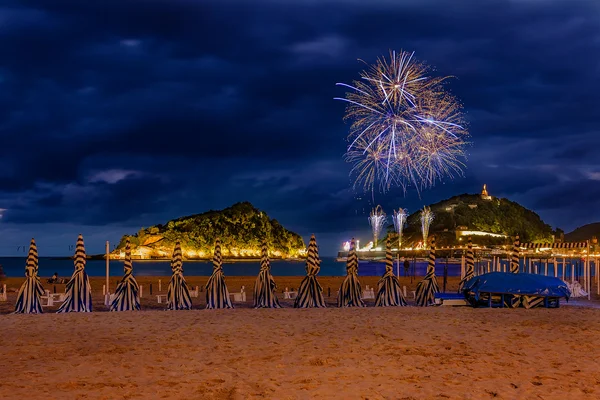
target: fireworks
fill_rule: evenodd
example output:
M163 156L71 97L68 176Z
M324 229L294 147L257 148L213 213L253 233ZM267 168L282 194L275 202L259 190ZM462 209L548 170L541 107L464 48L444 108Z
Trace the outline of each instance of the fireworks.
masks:
M369 222L372 228L373 234L373 248L377 247L377 242L383 227L386 221L386 215L382 210L381 206L378 206L372 210L369 218Z
M429 67L413 59L413 54L405 52L390 52L390 59L381 58L366 71L361 72L361 80L349 85L341 83L336 84L351 89L344 98L335 98L348 103L345 118L352 121L349 138L351 142L346 154L346 160L354 165L351 174L356 176L355 187L373 191L376 185L384 192L395 186L401 186L405 191L408 185L414 185L418 190L434 185L437 180L462 174L467 132L463 125L461 106L443 87L444 78L428 77Z
M434 218L434 214L429 207L425 206L421 212L421 220L423 240L423 247L426 248L427 244L427 240L429 232L429 228Z
M393 220L395 229L398 235L399 249L401 249L401 244L403 229L408 215L408 211L405 209L400 208L398 211L394 211Z

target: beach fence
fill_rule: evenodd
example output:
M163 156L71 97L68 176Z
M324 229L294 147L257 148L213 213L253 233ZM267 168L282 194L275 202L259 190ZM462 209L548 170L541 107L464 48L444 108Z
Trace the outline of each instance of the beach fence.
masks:
M536 249L583 250L581 255L567 254L552 254L548 255L528 252L519 254L518 272L553 276L571 284L578 281L590 300L594 284L597 292L600 296L600 256L589 254L589 241L584 242L571 242L546 244L534 243L521 243L518 248L531 251ZM508 251L505 255L498 254L480 255L475 257L475 276L490 272L510 272L510 265L512 252ZM465 255L461 259L461 280L465 274Z

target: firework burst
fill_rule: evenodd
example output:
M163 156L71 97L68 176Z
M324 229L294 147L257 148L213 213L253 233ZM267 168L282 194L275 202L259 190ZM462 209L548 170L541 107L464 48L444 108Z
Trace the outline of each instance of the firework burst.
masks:
M405 190L410 184L419 189L433 186L438 180L463 174L467 130L464 127L461 104L443 88L443 82L447 77L429 77L430 68L423 63L416 61L411 53L391 51L389 59L381 58L361 74L361 80L350 85L342 83L336 84L351 89L344 98L335 98L348 103L344 119L352 121L349 137L350 144L346 154L346 160L354 165L351 173L356 177L355 187L373 191L376 185L384 192L395 186L400 186Z
M386 214L384 213L382 208L378 205L376 208L372 209L371 213L369 217L369 222L372 228L373 234L373 248L377 247L377 244L379 237L386 222Z
M432 222L434 218L434 214L429 207L425 206L424 207L420 214L421 218L422 231L423 241L423 247L426 248L428 236L429 236L429 229Z
M399 208L398 211L394 211L393 217L393 221L395 229L398 235L398 249L401 249L402 239L402 235L403 231L408 215L408 209Z

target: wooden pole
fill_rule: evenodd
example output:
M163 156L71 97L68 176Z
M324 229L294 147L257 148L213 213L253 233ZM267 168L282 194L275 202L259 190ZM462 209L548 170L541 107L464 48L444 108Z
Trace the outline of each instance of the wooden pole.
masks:
M105 304L108 305L110 300L110 292L109 275L109 271L110 267L109 264L110 260L109 255L109 241L106 241L106 287Z

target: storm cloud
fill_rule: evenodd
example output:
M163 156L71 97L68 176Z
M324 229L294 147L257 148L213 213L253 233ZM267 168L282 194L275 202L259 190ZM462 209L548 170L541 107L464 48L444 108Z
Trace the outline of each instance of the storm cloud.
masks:
M380 203L388 213L401 206L413 212L425 205L460 193L479 191L485 182L493 196L507 197L535 210L551 225L567 230L600 219L597 184L600 179L598 94L600 90L600 4L596 1L432 1L203 1L165 0L82 2L81 1L6 1L0 8L0 176L0 232L5 238L0 255L10 255L34 235L47 254L65 254L79 232L85 233L90 252L102 252L103 240L117 241L122 234L173 218L225 207L246 199L304 237L316 232L324 255L334 254L348 235L368 236L367 217L370 208ZM349 166L343 162L349 125L342 120L345 105L332 99L344 93L335 82L351 82L365 66L358 59L372 62L392 49L414 51L416 57L436 67L435 73L455 76L448 86L464 105L472 143L464 177L446 181L425 192L359 194L352 189Z

